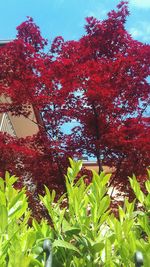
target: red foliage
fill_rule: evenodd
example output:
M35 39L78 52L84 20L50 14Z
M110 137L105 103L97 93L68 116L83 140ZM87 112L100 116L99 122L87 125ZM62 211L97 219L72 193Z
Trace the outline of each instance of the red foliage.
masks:
M0 112L9 112L18 116L23 115L27 117L29 113L29 106L32 105L43 116L43 125L39 127L40 131L37 135L19 140L1 134L0 138L1 158L1 170L3 171L7 169L20 175L23 170L30 172L40 188L42 182L51 185L63 183L69 156L76 158L84 154L96 157L100 171L103 163L116 166L117 170L115 178L118 184L124 177L132 172L139 174L150 164L149 158L150 152L150 128L149 119L146 113L149 102L150 87L147 78L150 74L150 46L134 40L126 30L125 25L126 18L129 14L126 2L121 2L116 9L109 13L106 20L100 21L92 17L86 19L86 33L80 40L65 42L61 36L54 39L48 54L43 51L46 41L42 37L38 28L30 17L19 26L16 40L8 44L0 49L0 94L10 98L11 102L0 104ZM80 125L73 128L71 134L63 134L62 125L76 119ZM18 160L20 164L18 169Z

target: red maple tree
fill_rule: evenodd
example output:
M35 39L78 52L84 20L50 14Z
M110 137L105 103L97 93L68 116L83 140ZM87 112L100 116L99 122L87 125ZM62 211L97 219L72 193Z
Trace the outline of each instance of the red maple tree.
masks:
M67 64L67 68L68 74L63 77L68 87L74 89L74 102L77 108L74 108L72 116L80 123L80 126L74 128L72 131L74 147L84 154L96 157L100 172L104 163L111 166L115 166L117 170L116 175L121 181L126 177L133 172L137 174L143 173L150 162L149 158L150 154L150 120L148 116L148 107L150 103L150 86L147 79L150 74L150 46L134 40L125 28L126 18L129 14L126 2L121 2L117 7L116 11L111 11L106 20L100 21L92 17L86 19L87 23L85 26L86 34L78 41L65 42L58 51L59 59Z
M47 53L44 49L47 43L41 36L40 31L31 18L29 18L17 28L18 32L16 39L0 49L0 94L12 100L7 103L0 103L0 112L10 112L17 117L21 115L28 117L31 105L42 117L42 122L39 126L39 134L23 139L16 139L4 134L0 134L1 167L1 171L9 170L20 175L24 172L30 172L40 188L42 182L48 185L55 184L63 184L65 172L69 157L77 158L86 155L96 158L100 172L104 163L117 168L115 180L119 183L127 175L133 172L140 174L150 163L149 157L150 153L150 120L147 114L149 101L150 86L147 79L150 74L150 46L134 40L125 28L126 19L129 13L126 2L121 2L116 9L110 12L107 19L100 21L92 17L87 18L85 28L87 33L77 41L64 41L62 37L56 37ZM68 135L61 129L65 123L71 122L75 120L79 123Z

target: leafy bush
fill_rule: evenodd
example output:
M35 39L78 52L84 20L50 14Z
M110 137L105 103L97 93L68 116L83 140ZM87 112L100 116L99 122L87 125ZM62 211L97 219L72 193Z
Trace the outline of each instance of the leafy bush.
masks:
M28 226L28 221L31 215L28 207L28 203L24 188L21 190L16 190L13 186L17 178L6 173L5 180L0 177L0 266L4 267L29 266L44 266L45 262L45 255L43 252L43 241L48 238L52 241L53 263L54 267L60 266L72 267L85 266L89 267L108 266L134 266L134 255L135 251L140 250L144 256L144 266L148 266L150 261L150 228L149 224L150 208L150 178L144 183L147 191L147 195L142 192L135 176L129 179L131 186L134 191L136 198L131 204L126 198L124 201L124 207L118 207L118 218L115 217L110 208L111 199L108 193L108 183L110 178L110 174L101 173L100 176L94 172L92 182L87 186L82 176L77 182L76 178L82 166L82 161L76 162L70 160L71 167L68 168L66 179L66 192L57 201L55 190L51 191L45 186L45 196L40 196L40 200L47 209L51 221L50 225L44 218L39 224L34 218L32 221L32 226ZM136 209L138 202L140 205L140 209Z
M28 204L27 199L24 188L19 191L12 187L17 178L13 176L10 177L8 172L6 172L5 181L0 177L0 266L3 267L7 266L12 267L18 266L23 267L28 267L30 262L34 264L34 257L32 257L32 247L34 243L36 238L34 229L28 227L28 221L30 216L30 212L28 208Z

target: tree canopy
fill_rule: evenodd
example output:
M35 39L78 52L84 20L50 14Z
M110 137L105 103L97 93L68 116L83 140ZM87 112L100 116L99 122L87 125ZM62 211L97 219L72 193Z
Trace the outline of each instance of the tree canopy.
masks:
M24 172L30 172L40 187L42 181L48 185L55 184L63 184L66 167L68 163L68 157L79 158L85 155L96 158L100 172L103 164L116 167L116 173L115 180L118 184L123 181L125 176L132 173L141 174L150 163L150 119L148 115L150 100L150 86L148 79L150 72L150 45L134 40L124 26L129 13L127 3L122 1L116 9L109 12L107 18L101 21L93 17L86 18L85 35L78 40L65 41L61 36L56 37L48 49L47 41L41 35L39 28L30 17L17 28L18 32L15 40L0 48L0 94L10 98L12 102L0 104L0 112L10 112L15 116L23 115L28 118L30 105L42 116L43 123L39 127L39 134L22 139L17 139L1 133L0 137L1 171L8 170L20 175ZM71 129L71 133L66 134L62 129L64 124L75 120L79 124Z

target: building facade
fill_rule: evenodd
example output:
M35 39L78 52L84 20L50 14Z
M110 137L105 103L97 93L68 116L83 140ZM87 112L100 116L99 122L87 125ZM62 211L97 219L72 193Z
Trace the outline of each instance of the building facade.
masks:
M19 116L20 117L13 116L9 113L1 113L0 116L0 132L5 132L11 135L11 136L21 138L21 137L24 138L27 136L31 136L39 131L39 126L37 118L33 109L33 107L31 113L29 117Z

